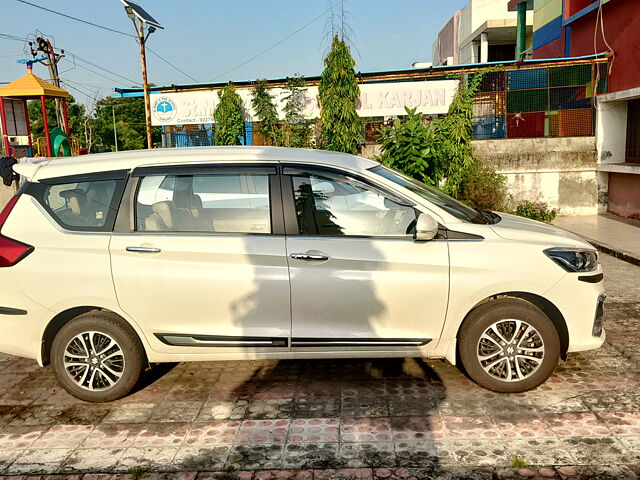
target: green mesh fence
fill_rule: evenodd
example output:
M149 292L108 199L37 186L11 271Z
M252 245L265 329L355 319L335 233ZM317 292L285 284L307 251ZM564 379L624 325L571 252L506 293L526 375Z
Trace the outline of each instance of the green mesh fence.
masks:
M571 86L584 85L591 82L592 76L592 64L580 64L582 65L555 67L549 67L549 86Z
M527 68L510 68L485 75L474 100L473 136L477 139L494 138L565 137L574 136L594 136L594 119L593 98L594 94L600 94L608 92L608 64L602 61L569 65Z

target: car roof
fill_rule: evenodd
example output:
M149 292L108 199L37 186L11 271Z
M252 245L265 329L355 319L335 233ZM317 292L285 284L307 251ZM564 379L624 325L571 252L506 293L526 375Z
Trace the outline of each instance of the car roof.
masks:
M207 164L253 162L283 162L316 164L341 167L353 170L362 170L377 165L375 161L349 154L313 149L300 149L260 146L215 146L213 147L165 148L157 149L102 153L83 156L46 159L32 163L22 163L14 167L15 171L33 181L45 179L111 171L131 170L143 166L187 164Z

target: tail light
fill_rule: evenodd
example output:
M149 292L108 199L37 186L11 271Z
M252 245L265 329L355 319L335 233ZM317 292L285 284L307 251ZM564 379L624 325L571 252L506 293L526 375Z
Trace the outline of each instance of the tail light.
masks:
M2 229L10 213L21 195L16 195L11 198L0 214L0 267L9 267L15 265L33 251L33 247L29 245L17 241L2 235Z

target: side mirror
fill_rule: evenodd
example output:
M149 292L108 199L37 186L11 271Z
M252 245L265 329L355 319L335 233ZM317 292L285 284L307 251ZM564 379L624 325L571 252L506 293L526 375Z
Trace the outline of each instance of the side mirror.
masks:
M421 213L417 219L415 239L421 241L429 241L434 239L438 232L439 225L437 221L430 215L425 213Z

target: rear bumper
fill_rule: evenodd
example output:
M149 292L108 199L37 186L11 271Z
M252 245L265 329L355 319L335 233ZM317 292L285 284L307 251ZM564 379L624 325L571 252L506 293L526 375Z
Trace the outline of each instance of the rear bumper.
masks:
M0 352L21 357L29 358L40 361L41 349L41 336L35 322L29 313L23 315L7 314L0 313L0 340Z
M5 287L0 290L0 352L36 360L40 363L42 335L44 327L53 316L51 311L45 307L35 302L25 295L17 288L10 275L3 275L6 280ZM9 274L8 269L1 269L3 274Z

